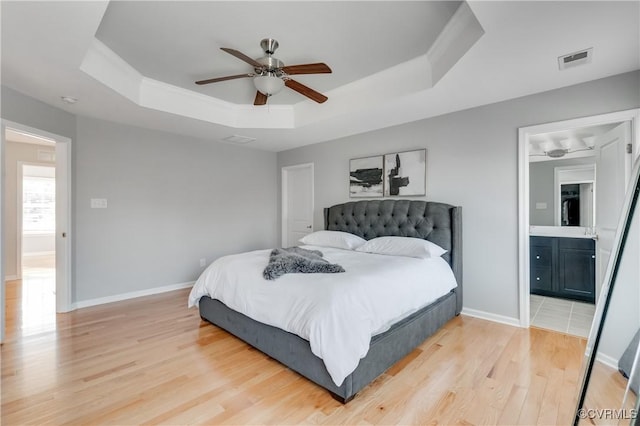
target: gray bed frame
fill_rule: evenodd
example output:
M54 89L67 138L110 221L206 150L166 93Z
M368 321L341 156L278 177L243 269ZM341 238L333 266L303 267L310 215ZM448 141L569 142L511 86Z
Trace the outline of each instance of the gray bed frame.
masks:
M448 250L443 257L451 266L457 281L458 287L428 306L395 324L387 331L372 338L368 354L360 360L358 367L338 386L331 380L322 360L312 353L308 341L281 329L258 322L229 308L220 301L202 296L199 305L200 315L205 320L224 329L295 371L328 390L334 398L344 403L350 401L358 392L390 367L411 352L453 317L459 314L462 308L462 237L461 208L443 203L409 200L367 200L341 204L325 209L325 229L349 232L367 239L383 236L405 236L422 238L433 242Z

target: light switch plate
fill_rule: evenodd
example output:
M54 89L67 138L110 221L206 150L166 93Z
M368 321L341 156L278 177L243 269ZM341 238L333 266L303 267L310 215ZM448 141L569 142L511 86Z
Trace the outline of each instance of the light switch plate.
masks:
M107 199L96 198L92 198L91 201L91 208L107 208Z

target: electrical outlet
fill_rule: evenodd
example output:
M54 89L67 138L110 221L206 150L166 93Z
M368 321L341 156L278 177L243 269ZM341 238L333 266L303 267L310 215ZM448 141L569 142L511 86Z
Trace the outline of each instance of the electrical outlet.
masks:
M199 262L200 262L200 267L205 267L206 265L206 258L201 258Z

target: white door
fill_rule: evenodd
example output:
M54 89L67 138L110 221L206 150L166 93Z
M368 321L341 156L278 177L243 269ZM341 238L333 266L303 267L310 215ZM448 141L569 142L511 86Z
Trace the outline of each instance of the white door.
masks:
M313 231L313 203L314 195L313 191L314 185L313 168L313 164L304 164L295 166L285 167L282 169L283 209L283 224L282 247L288 247L298 245L298 240Z
M596 177L596 231L598 238L596 245L596 298L599 297L607 266L614 242L617 227L625 195L629 182L632 165L632 155L628 145L632 144L631 131L631 123L627 120L597 139L595 145L598 150Z

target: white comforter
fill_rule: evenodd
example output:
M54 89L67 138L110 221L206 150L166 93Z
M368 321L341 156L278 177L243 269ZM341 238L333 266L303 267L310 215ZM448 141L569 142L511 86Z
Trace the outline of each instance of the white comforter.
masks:
M204 271L195 284L189 297L189 307L195 306L204 294L221 301L230 308L244 314L257 321L274 326L295 334L309 341L312 352L324 361L327 370L338 387L357 366L360 359L367 355L371 337L388 329L392 324L434 301L456 287L455 278L448 264L442 258L420 259L407 257L370 254L325 247L302 246L309 249L321 250L328 261L343 266L346 272L333 274L287 274L273 281L264 280L262 273L268 262L270 250L260 250L219 258Z

